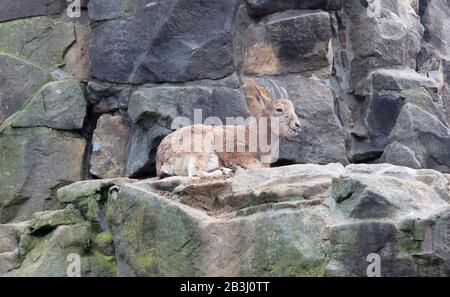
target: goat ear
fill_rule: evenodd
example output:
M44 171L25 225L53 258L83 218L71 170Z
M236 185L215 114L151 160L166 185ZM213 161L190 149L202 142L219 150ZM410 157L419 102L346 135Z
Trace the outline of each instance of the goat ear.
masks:
M249 108L251 115L255 117L261 114L262 110L263 110L260 103L258 101L255 96L247 96L247 104Z
M258 100L260 101L260 105L261 104L263 109L267 108L267 107L272 101L272 99L267 95L265 94L268 92L261 90L262 89L258 86L255 86Z
M259 87L256 81L252 79L243 77L242 80L244 83L244 88L246 95L247 103L250 112L252 116L259 116L264 110L271 101L271 99L266 95L268 91L264 88Z

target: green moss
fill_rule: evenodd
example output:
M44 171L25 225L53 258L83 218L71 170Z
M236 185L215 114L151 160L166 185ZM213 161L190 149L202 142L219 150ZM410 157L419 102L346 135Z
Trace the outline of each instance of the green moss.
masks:
M127 0L125 0L122 5L122 10L121 14L124 16L129 15L133 15L137 13L137 8L133 1Z
M254 196L251 198L249 203L244 207L249 207L256 206L267 203L276 203L280 201L280 197L270 193L266 193L262 192L259 196Z
M398 244L399 247L404 251L409 254L413 254L418 253L422 250L422 245L423 241L421 240L416 240L415 237L416 237L414 233L410 230L406 231L402 230L401 232L398 232L396 240Z
M276 222L266 222L265 224L255 223L253 231L246 231L254 235L251 243L253 247L252 252L252 257L250 263L241 263L241 275L246 276L269 277L291 276L295 277L308 276L323 276L325 272L325 267L328 261L327 252L323 250L319 241L317 243L319 251L314 251L307 247L303 247L300 242L303 236L316 231L307 231L302 228L297 227L308 222L297 222L298 219L305 220L310 220L311 218L284 218L279 217ZM295 222L299 225L293 225Z
M286 201L300 201L305 200L305 197L300 195L290 195L285 197Z
M90 221L94 221L95 219L99 217L101 211L99 206L96 200L93 196L89 196L82 199L81 199L78 205L79 208L81 212L86 219Z
M115 221L115 235L117 239L122 245L127 246L127 255L129 264L141 273L139 275L154 276L168 276L195 275L195 267L200 256L200 252L198 248L200 245L200 241L196 232L196 226L192 226L193 222L180 211L163 204L157 199L150 197L141 200L135 197L140 197L139 193L133 193L130 199L134 199L139 201L127 202L133 204L132 208L126 201L128 197L122 196L121 200L115 200L115 204L113 213L116 214Z
M1 51L13 55L18 56L36 63L45 68L53 68L64 62L64 55L66 48L70 46L75 39L73 24L62 22L58 20L47 17L35 17L11 21L0 24L0 37Z
M432 110L432 100L428 92L425 88L416 88L414 89L410 89L402 91L401 95L409 102L413 104L426 111L430 111L431 108Z
M97 236L95 238L95 242L99 244L108 244L112 242L113 241L113 237L111 233L112 232L104 232L97 234Z
M286 243L284 245L281 241L277 243L272 242L269 244L273 247L262 247L268 249L262 252L262 248L258 245L252 264L252 270L249 275L261 277L278 277L282 276L301 277L321 277L325 275L325 269L328 262L328 257L324 254L320 260L307 260L299 251L294 249Z
M56 226L63 225L72 225L80 222L82 219L78 210L72 209L64 209L46 213L42 213L38 215L35 215L30 224L30 229L33 233L42 229L56 228Z
M23 261L26 255L31 252L35 254L34 258L35 257L36 257L42 253L46 246L46 244L52 236L54 234L50 233L49 233L43 236L35 236L28 234L22 236L19 247L19 258L22 262Z
M215 198L217 199L214 199L213 205L213 209L217 209L216 210L221 208L221 206L219 200L220 199Z
M163 255L165 249L164 242L160 240L160 236L157 227L158 222L160 219L159 215L152 209L147 207L144 203L138 206L132 216L125 224L122 232L124 239L133 251L134 253L132 260L135 266L151 275L157 275L168 269L168 265ZM150 228L149 233L145 235L141 233L148 228Z
M117 275L117 265L116 260L114 256L109 256L105 255L98 251L87 253L82 256L82 259L87 267L88 272L88 276L93 276L112 277Z
M28 142L26 138L6 135L0 135L0 188L2 192L0 200L0 223L6 223L15 216L15 213L20 204L16 202L16 205L9 205L8 207L4 207L3 203L14 200L17 194L20 190L26 178L27 173L26 170L26 147Z
M296 276L303 277L325 277L326 267L328 263L328 257L323 257L325 258L321 261L317 261L313 263L300 265L300 266L297 272Z
M159 273L161 264L160 261L151 255L140 255L136 257L135 261L139 268L142 269L148 273L157 275Z

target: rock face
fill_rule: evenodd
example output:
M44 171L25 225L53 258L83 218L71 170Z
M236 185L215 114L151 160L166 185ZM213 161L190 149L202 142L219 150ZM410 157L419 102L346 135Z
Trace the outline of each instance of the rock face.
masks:
M44 275L66 276L66 256L72 252L81 255L81 275L158 276L367 276L368 255L375 253L381 258L381 276L448 276L450 272L448 247L449 243L448 230L450 215L450 176L431 170L417 170L385 164L343 166L337 163L326 165L295 165L277 168L254 170L239 170L231 175L215 178L199 178L177 177L145 180L111 179L79 182L58 190L58 200L67 206L64 210L35 213L31 221L20 224L0 225L0 234L8 239L0 245L0 260L10 257L13 261L5 274L13 276Z
M358 1L344 1L343 12L337 15L337 28L338 40L334 44L339 55L335 55L337 65L336 72L341 90L345 93L339 102L340 118L348 131L347 146L348 157L351 162L389 162L394 164L410 166L414 168L431 168L448 172L447 166L443 156L428 145L418 144L417 134L411 130L399 132L411 123L406 115L411 108L426 111L427 116L436 127L442 125L439 137L430 136L433 147L447 147L445 136L448 132L448 118L446 118L447 87L445 82L443 69L446 53L436 46L430 49L429 41L436 27L431 26L423 13L428 1L423 1L420 8L412 2L400 1L373 1L364 5ZM409 143L401 138L410 138ZM434 9L434 4L428 8Z
M11 3L3 2L0 5L0 22L19 19L24 18L35 16L58 14L66 7L66 2L63 0L17 0Z
M83 275L133 275L246 275L364 275L367 263L363 256L377 251L383 260L382 275L448 275L448 175L450 168L450 6L449 0L196 0L81 0L81 17L73 17L66 13L66 0L2 0L0 8L0 212L0 275L66 275L67 253L80 254ZM280 154L272 169L234 173L217 180L176 178L138 182L118 177L149 178L155 175L155 154L161 139L180 126L178 120L201 123L207 118L226 122L226 117L249 117L256 85L273 99L280 97L276 85L285 88L302 124L301 134L281 141ZM305 165L278 168L296 163Z
M316 75L327 78L331 73L332 55L330 15L323 11L287 11L274 14L264 19L257 23L249 25L245 35L243 71L247 74L254 75L267 75L297 73L303 73L314 72Z
M341 8L342 4L342 0L308 0L304 1L290 0L245 0L248 6L250 13L255 16L261 16L271 14L282 11L287 10L313 9L332 10L337 10Z
M392 163L410 165L417 168L426 167L448 172L450 167L449 158L450 133L447 127L436 117L417 106L408 103L403 108L399 116L399 121L394 127L390 136L392 142L386 149L382 157L384 157ZM409 150L409 154L399 154L399 151ZM394 146L400 146L396 149Z
M236 59L233 55L234 46L233 37L235 24L234 17L236 13L238 1L206 0L173 0L149 4L145 1L136 0L130 1L116 0L109 4L102 0L94 0L89 2L89 13L92 20L100 23L93 28L91 43L92 73L94 77L112 82L131 83L157 82L164 81L186 81L205 78L217 79L231 74L235 68Z
M87 104L84 95L84 87L79 81L73 80L66 80L58 82L53 82L46 85L40 90L14 119L12 123L12 127L46 127L64 130L78 130L83 128Z
M38 90L43 85L51 79L50 74L45 70L18 58L8 55L0 53L0 69L2 70L0 73L0 123L1 123L15 112L22 106L29 96Z
M112 227L118 265L118 275L127 276L314 276L322 275L366 276L367 255L377 252L382 258L382 276L448 275L449 271L446 233L434 233L435 228L446 228L449 210L449 177L432 170L417 171L385 164L375 165L351 165L346 168L336 163L325 166L300 165L276 169L239 172L230 180L195 182L191 180L175 178L161 181L140 182L130 186L124 186L111 206ZM206 209L205 204L209 204L209 212L200 209Z
M313 12L305 11L297 12L289 11L287 12L275 14L269 17L266 25L269 37L280 62L281 72L299 72L323 68L331 64L332 60L331 51L331 41L330 18L329 14L325 12Z
M114 112L121 109L127 109L129 97L131 92L130 88L115 88L110 87L97 83L93 82L89 82L86 89L87 99L90 105L92 105L91 110L96 113L105 113Z
M61 207L55 197L56 190L60 187L82 179L83 175L83 161L86 144L85 140L69 132L60 132L44 128L31 128L29 129L7 129L0 134L0 166L2 170L0 177L0 185L2 189L0 196L0 222L18 221L30 218L31 214L37 211L57 208Z
M115 275L116 270L114 257L110 255L104 254L90 243L104 235L93 230L89 221L85 221L83 216L77 209L64 209L64 210L35 213L34 218L25 224L21 231L20 236L19 245L13 253L15 254L15 261L19 264L3 271L4 275L10 277L15 276L28 277L39 276L50 277L73 276L79 275L97 277L101 276L106 277ZM80 264L79 268L72 268L70 264L76 262L79 258Z
M90 173L101 178L111 178L125 176L126 158L125 153L130 133L126 117L119 115L114 116L104 115L98 120L96 130L94 131L93 142L93 152L92 152Z
M450 37L441 29L449 26L450 22L450 8L447 1L432 1L428 0L420 2L421 6L420 8L421 12L421 20L425 28L424 39L434 47L445 56L448 56L450 53L450 45L449 47Z
M280 149L280 155L278 161L292 163L313 163L324 164L334 162L348 163L345 145L345 132L339 119L336 114L334 100L332 92L329 87L317 80L309 79L296 75L281 77L254 78L244 77L243 80L249 84L255 83L266 88L271 91L271 96L276 99L276 93L271 81L286 89L290 99L294 104L302 126L302 131L298 136L283 140Z
M64 63L64 54L67 48L74 43L76 39L74 25L69 22L65 22L48 17L38 17L13 21L5 23L0 23L0 39L2 43L2 51L21 57L44 67L52 67Z
M77 79L89 79L89 60L84 49L89 37L89 26L84 19L68 19L63 15L59 15L69 4L65 1L37 1L19 0L8 4L3 1L0 5L0 143L1 150L0 157L0 223L30 219L34 212L61 208L62 206L56 199L56 190L60 187L84 178L85 155L88 131L83 131L87 118L88 105L85 96L85 84ZM1 259L14 266L14 254L9 254Z

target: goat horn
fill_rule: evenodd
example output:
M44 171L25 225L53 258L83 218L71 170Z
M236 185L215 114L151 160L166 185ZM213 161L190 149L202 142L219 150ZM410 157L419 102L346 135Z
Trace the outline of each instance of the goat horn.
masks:
M274 81L270 79L269 82L270 80L270 82L274 87L276 95L278 98L279 99L283 98L281 97L283 96L279 87Z
M284 87L281 87L281 89L285 96L284 99L289 99L289 95L287 91Z

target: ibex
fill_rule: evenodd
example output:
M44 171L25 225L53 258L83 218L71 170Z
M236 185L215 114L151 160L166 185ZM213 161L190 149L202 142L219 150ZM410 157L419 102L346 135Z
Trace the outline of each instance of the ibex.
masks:
M247 123L240 125L211 126L200 124L184 127L170 134L164 138L158 148L156 158L156 169L158 177L173 176L204 176L215 175L222 170L233 168L265 168L271 165L261 162L262 152L258 145L255 151L250 150L250 135L255 128L258 137L263 133L269 137L269 141L273 141L273 137L282 138L297 135L301 127L292 102L288 98L288 94L285 89L281 88L271 81L279 98L272 100L268 95L267 91L254 84L247 93L247 100L250 111L255 120L253 124ZM203 145L200 151L192 149L191 144L200 139L210 145ZM186 140L189 139L189 150L183 149L176 145ZM260 119L269 119L264 127L258 124ZM278 124L277 132L271 122L274 118Z

